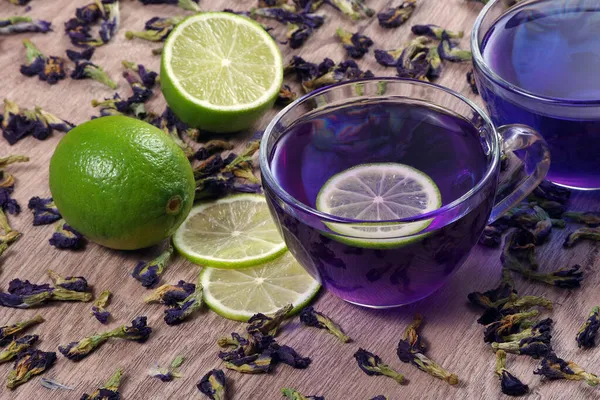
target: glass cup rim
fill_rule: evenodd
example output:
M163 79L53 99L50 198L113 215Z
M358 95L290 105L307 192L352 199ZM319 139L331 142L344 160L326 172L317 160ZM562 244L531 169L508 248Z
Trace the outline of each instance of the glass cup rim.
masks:
M486 187L490 179L495 179L495 171L500 161L500 142L498 134L491 120L483 110L463 95L441 85L412 79L389 77L375 77L344 82L331 85L315 90L299 98L281 110L269 123L264 132L259 149L259 162L264 186L268 186L276 195L280 199L294 208L317 217L323 221L346 224L361 224L368 223L387 224L415 222L430 219L445 213L459 206L473 197ZM269 161L268 140L281 120L290 110L320 94L346 86L354 85L358 83L381 82L396 84L414 84L445 92L465 103L479 115L490 129L492 158L483 176L476 185L460 197L452 202L431 212L401 219L374 221L369 221L339 217L319 211L297 200L279 185L272 172Z
M479 44L479 36L482 26L484 20L492 8L505 0L491 0L484 6L477 17L472 30L470 41L474 64L490 79L505 89L538 102L555 105L570 106L600 106L600 99L596 100L584 100L557 98L535 94L509 82L501 77L495 72L492 69L484 59ZM518 2L515 6L519 6Z

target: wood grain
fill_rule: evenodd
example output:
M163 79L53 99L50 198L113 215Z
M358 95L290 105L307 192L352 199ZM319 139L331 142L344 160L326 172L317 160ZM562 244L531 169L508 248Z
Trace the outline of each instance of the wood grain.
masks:
M463 267L445 287L427 299L408 307L385 311L374 311L353 306L323 292L316 305L339 322L354 339L354 343L342 345L332 336L318 330L300 327L297 320L289 321L279 340L314 360L307 371L281 366L272 375L250 376L226 371L233 399L279 399L281 387L294 387L306 394L319 394L330 400L361 400L384 394L393 399L501 399L499 383L493 371L494 355L482 341L482 327L475 322L477 313L466 305L467 292L493 287L500 274L499 251L478 247ZM242 325L222 318L207 310L179 327L168 327L162 321L162 307L142 304L142 299L148 292L129 276L136 260L156 253L157 248L141 252L116 252L91 244L82 252L58 251L47 244L53 227L32 227L32 215L25 209L19 216L10 218L11 223L25 235L1 259L0 287L5 288L10 280L17 277L46 283L45 270L51 268L63 274L86 276L97 294L109 287L115 294L110 309L114 316L109 329L130 321L137 315L147 315L155 333L145 345L120 341L110 342L82 362L74 363L59 355L58 363L46 376L76 388L73 392L52 392L40 386L38 378L12 392L0 387L0 399L78 399L84 391L90 392L109 377L116 367L123 367L126 376L122 389L123 399L203 399L195 386L200 377L210 369L221 366L215 342L220 335L242 329ZM7 97L25 108L37 105L78 124L97 114L90 104L91 100L111 96L113 92L95 82L66 80L54 86L20 75L17 67L25 60L21 40L29 36L46 54L61 55L70 44L61 27L86 0L31 0L32 9L27 15L52 21L55 31L49 34L26 34L0 38L0 98ZM574 250L563 251L560 244L570 228L562 232L555 229L551 243L540 249L541 269L549 269L579 263L585 268L586 276L582 289L570 291L550 288L518 281L519 293L547 296L555 302L555 349L562 357L575 360L593 372L600 372L600 349L578 350L574 339L577 328L592 307L600 302L598 291L600 284L598 248L587 243L580 244ZM119 81L121 93L129 91L121 73L120 60L127 59L142 63L157 71L159 58L151 55L151 49L159 46L138 40L126 41L123 34L124 30L141 30L145 20L154 17L184 14L175 6L143 6L137 1L123 0L121 29L115 41L97 50L94 60ZM55 303L36 310L0 309L0 325L42 314L48 321L31 331L41 335L40 349L54 352L58 346L105 328L89 316L90 304ZM287 58L296 53L316 63L326 56L338 61L346 59L333 34L338 25L363 32L375 40L375 48L388 49L397 48L410 37L409 25L391 31L380 28L375 19L353 23L331 9L324 9L329 21L299 51L293 52L285 45L280 46ZM61 133L43 142L28 138L11 147L0 138L0 154L21 153L30 155L32 162L10 168L18 178L15 195L23 207L33 195L48 196L48 163ZM414 312L421 312L426 320L422 333L429 343L431 357L458 375L462 382L456 387L451 387L399 361L395 354L397 342ZM600 399L600 391L577 382L543 382L532 373L537 363L529 358L509 356L509 369L531 386L531 399ZM479 4L462 0L421 0L410 23L435 23L454 30L470 28L480 8ZM388 378L367 376L357 368L352 355L359 346L379 354L386 362L406 374L409 384L401 387ZM188 357L182 368L183 378L170 383L163 383L146 375L153 363L168 364L177 354ZM464 76L470 65L447 64L440 82L478 101L469 91ZM165 274L163 281L194 280L198 273L197 267L178 257ZM252 0L202 0L206 10L247 9L255 4ZM572 199L572 209L598 209L600 195L579 193ZM371 51L359 64L379 75L391 76L395 71L377 66ZM25 9L0 0L0 18L23 13ZM400 1L369 0L371 7L380 10ZM155 110L163 109L164 101L159 94L150 106ZM255 126L261 129L275 113L274 109ZM9 365L0 365L0 381L6 380ZM240 134L234 138L241 143L246 135Z

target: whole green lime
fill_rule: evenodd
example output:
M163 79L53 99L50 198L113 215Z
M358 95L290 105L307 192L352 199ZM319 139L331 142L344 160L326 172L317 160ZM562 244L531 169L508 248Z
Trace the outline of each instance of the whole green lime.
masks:
M147 247L157 243L172 234L186 218L193 204L195 185L193 172L189 162L181 149L161 130L143 121L123 116L109 116L88 121L71 130L59 143L50 162L50 188L55 204L68 224L91 240L109 248L130 250Z

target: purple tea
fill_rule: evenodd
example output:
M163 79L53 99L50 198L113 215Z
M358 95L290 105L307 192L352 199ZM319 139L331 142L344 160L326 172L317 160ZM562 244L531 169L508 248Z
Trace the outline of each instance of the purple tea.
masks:
M567 2L563 0L542 0L515 6L496 21L487 32L480 46L485 61L492 71L511 84L534 95L544 97L551 100L543 102L521 96L502 88L496 83L478 75L479 90L487 105L491 118L496 126L512 123L520 123L528 125L540 132L549 145L552 157L550 171L547 178L556 183L571 187L586 189L600 189L600 67L600 4L596 1ZM588 101L596 104L587 107L576 103Z
M332 177L353 167L366 164L399 163L415 168L431 178L440 191L442 207L460 198L483 179L489 165L491 155L486 154L479 131L468 120L447 110L419 102L395 100L370 102L364 100L319 110L303 116L281 135L270 152L269 165L279 185L297 200L314 209L319 192ZM388 307L411 303L425 297L440 287L463 262L486 224L494 193L481 193L482 201L474 207L460 207L432 218L431 224L398 245L385 245L374 241L348 240L330 225L331 230L314 214L296 212L276 199L270 188L265 188L274 218L278 221L290 250L299 261L333 293L350 302L375 307Z

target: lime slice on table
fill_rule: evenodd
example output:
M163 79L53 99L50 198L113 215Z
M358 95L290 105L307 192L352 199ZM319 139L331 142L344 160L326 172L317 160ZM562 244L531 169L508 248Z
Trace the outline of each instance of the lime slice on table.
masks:
M204 289L203 293L206 304L218 314L226 318L241 321L247 321L255 313L271 314L290 303L294 306L292 313L296 312L306 306L317 293L320 287L319 282L312 278L290 253L286 252L283 256L264 264L255 267L238 270L226 269L204 268L200 275L200 281Z
M239 268L251 266L263 263L278 257L285 251L286 247L271 217L264 196L249 194L232 196L212 202L200 204L194 207L186 219L173 236L173 243L177 250L185 257L193 262L207 266L222 268Z
M376 221L399 219L415 216L433 211L441 207L441 194L434 181L426 174L412 167L397 163L360 164L335 175L324 184L317 197L316 208L321 212L340 217L365 221L360 224L327 223L330 229L348 237L334 235L336 240L362 247L386 248L399 246L415 239L415 237L405 238L401 237L417 234L429 226L431 219L412 223L376 223Z
M283 81L283 61L277 43L260 25L248 18L231 13L217 12L208 12L190 16L178 24L169 35L162 52L161 73L161 88L170 107L180 119L192 126L216 132L233 132L246 129L267 110L272 106L276 99Z

